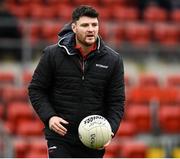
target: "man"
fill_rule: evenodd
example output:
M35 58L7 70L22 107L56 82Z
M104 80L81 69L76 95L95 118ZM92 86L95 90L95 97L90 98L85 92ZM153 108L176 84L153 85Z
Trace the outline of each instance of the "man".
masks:
M48 142L48 149L49 157L57 157L61 158L65 157L69 158L76 157L78 158L82 157L84 158L103 157L105 151L103 147L101 150L94 150L84 146L79 139L78 134L78 125L83 118L89 115L96 114L104 116L110 123L112 128L112 133L115 134L118 128L123 115L125 95L124 90L124 75L123 64L121 56L106 45L98 35L99 27L98 13L91 6L80 6L73 11L72 16L72 23L64 28L59 34L60 38L59 43L46 48L36 69L29 87L29 95L33 106L40 118L45 123L45 135Z

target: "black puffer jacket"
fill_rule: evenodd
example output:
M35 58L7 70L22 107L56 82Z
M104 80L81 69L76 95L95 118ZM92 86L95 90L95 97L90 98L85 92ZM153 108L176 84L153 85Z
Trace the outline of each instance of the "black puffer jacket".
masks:
M75 43L74 33L69 28L65 28L60 34L60 40L57 44L50 46L45 49L38 65L35 71L31 82L29 86L29 92L30 100L35 110L45 125L45 133L47 139L53 139L66 140L75 143L79 143L78 132L78 126L81 120L85 117L92 114L98 114L107 118L111 125L113 133L116 133L124 112L124 102L125 98L124 87L124 71L122 59L119 54L114 51L110 48L106 46L102 40L98 37L97 44L97 48L94 52L90 54L86 61L83 61L78 52L74 47ZM69 125L67 126L68 132L64 137L62 137L49 129L48 126L48 119L55 115L60 116L69 122Z

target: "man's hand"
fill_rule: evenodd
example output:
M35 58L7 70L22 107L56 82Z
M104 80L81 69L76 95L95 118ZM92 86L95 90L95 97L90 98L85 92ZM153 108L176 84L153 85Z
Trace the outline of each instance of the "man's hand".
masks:
M98 150L100 150L104 149L110 144L111 140L109 140L102 148L98 148ZM113 139L114 134L112 131L111 136Z
M49 126L50 130L52 130L59 134L63 136L66 134L67 130L62 124L69 124L67 121L57 116L54 116L50 118L49 121Z

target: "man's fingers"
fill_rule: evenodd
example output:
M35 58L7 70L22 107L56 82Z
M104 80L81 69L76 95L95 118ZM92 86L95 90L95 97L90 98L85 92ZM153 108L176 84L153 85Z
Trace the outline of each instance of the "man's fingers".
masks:
M57 126L55 125L56 126L52 125L51 130L52 130L59 134L63 136L66 134L66 131L65 131L61 129Z
M67 132L67 129L65 127L58 123L53 124L58 128L56 129L61 129L62 131Z
M67 124L69 124L67 121L61 118L60 119L60 123Z
M59 117L55 116L51 117L49 121L49 125L50 129L54 131L59 134L64 136L67 132L67 130L64 126L63 124L69 124L67 121Z
M112 138L114 135L114 133L112 131L111 134Z

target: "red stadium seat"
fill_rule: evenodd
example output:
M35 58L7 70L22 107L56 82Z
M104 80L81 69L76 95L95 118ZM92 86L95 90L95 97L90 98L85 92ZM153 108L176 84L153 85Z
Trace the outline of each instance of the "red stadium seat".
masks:
M180 102L180 91L179 93L178 89L171 87L164 87L150 86L146 87L142 86L136 86L138 87L134 87L129 90L128 91L127 98L129 103L135 103L139 104L139 103L143 104L148 104L150 102L155 100L156 101L161 103L162 104L174 104Z
M99 6L99 1L97 0L73 0L73 2L75 6L84 5L84 4L89 5L95 7L95 6Z
M157 75L153 74L141 74L139 77L139 84L138 82L139 86L145 86L143 87L151 86L154 87L152 86L156 87L159 87L160 85L159 84L159 80Z
M24 4L28 5L32 3L34 3L39 4L37 3L42 4L44 3L44 0L13 0L18 4L16 5L20 4Z
M47 145L46 140L40 138L38 139L39 138L32 140L34 139L32 139L29 144L29 150L27 154L26 153L26 158L40 158L38 157L42 158L46 158L48 157L47 154Z
M40 4L31 3L33 4L29 5L29 15L31 19L35 19L38 20L43 19L44 7Z
M180 132L180 123L179 125L180 117L180 106L178 105L176 106L164 106L160 107L158 112L159 126L162 132L167 133L175 133L179 134Z
M17 158L24 158L26 154L27 153L29 148L27 140L22 138L14 138L12 144L13 144L14 154L15 152L14 157Z
M122 121L118 130L117 135L120 137L134 137L132 136L136 135L137 131L137 128L135 123L130 121L125 121L127 120L123 121Z
M155 39L163 45L170 46L177 45L178 43L179 33L178 26L170 24L162 23L164 24L156 24L154 28L154 35Z
M0 103L0 119L1 121L4 117L5 110L5 106L4 105Z
M180 88L180 74L172 74L174 75L169 75L167 78L167 82L166 80L167 86L172 87Z
M104 156L102 157L105 158L114 158L114 154L109 152L105 152Z
M125 39L125 25L124 25L120 23L117 25L111 26L114 33L112 35L111 39L108 41L112 41L112 42L115 46L119 47L120 43L124 41Z
M14 134L16 125L12 122L11 121L5 120L3 126L4 124L4 129L6 133L7 131L7 134Z
M107 7L108 8L102 7L98 6L100 7L95 7L99 13L100 19L102 19L102 21L106 21L111 20L111 8Z
M147 87L141 86L137 86L132 88L127 92L129 92L128 95L128 102L132 103L143 104L149 104L150 101L155 100L159 101L161 97L161 89L158 87L151 86Z
M107 41L109 37L109 29L107 24L102 22L101 24L100 22L100 32L99 33L101 37L102 37L104 41Z
M25 158L48 158L48 154L47 153L33 152L34 151L30 152L32 151L28 152L25 156Z
M126 116L125 116L127 121L134 123L137 128L138 129L133 128L133 126L129 124L128 126L128 124L124 125L127 126L127 129L129 125L133 131L130 133L137 133L135 132L140 133L144 132L146 133L151 131L152 130L151 115L150 107L146 105L130 105L126 111ZM120 128L121 130L121 127Z
M13 4L11 3L15 4L16 2L16 0L6 0L6 4Z
M27 89L28 88L24 87L9 86L4 88L3 87L2 94L2 98L3 102L7 104L11 102L18 101L23 101L27 102L28 100L28 94Z
M42 36L43 39L47 39L52 37L53 35L54 37L54 29L53 31L54 27L53 23L49 22L45 23L44 24L41 28ZM56 34L57 36L57 33Z
M41 6L44 2L44 0L30 0L31 3L37 4L41 4ZM22 1L24 0L20 0Z
M48 20L52 20L56 18L56 11L54 6L49 5L47 6L43 6L43 10L42 19Z
M57 5L62 4L65 5L63 4L70 5L71 1L72 0L60 0L62 1L56 0L46 0L46 4L49 5L56 7L54 6Z
M113 10L114 11L110 14L112 14L112 18L117 21L124 21L122 22L127 21L137 21L139 17L139 13L137 9L136 8L128 7L122 7L116 6L112 8Z
M126 27L125 32L127 40L129 40L131 42L136 46L136 45L141 46L145 46L149 44L150 43L152 34L151 33L151 29L150 25L142 23L131 23Z
M172 10L170 14L171 14L170 17L171 15L171 20L175 23L180 23L180 9L176 9Z
M126 143L125 141L121 148L121 153L120 157L127 158L145 158L146 156L147 149L147 145L145 143L136 141L137 142L133 141L129 142L127 141Z
M6 72L8 71L4 72L6 71L0 71L0 84L10 83L14 83L15 81L15 74L12 72L8 72L10 71Z
M43 4L44 2L44 0L31 0L31 3L38 4Z
M43 130L42 132L43 126L43 124L37 120L22 120L18 122L18 127L16 127L15 132L16 135L18 136L22 136L26 137L35 136L33 137L38 136L42 136L43 134Z
M29 37L32 44L36 44L36 43L41 37L41 24L36 22L31 22L29 28Z
M58 40L58 34L60 30L62 27L60 23L56 24L58 23L55 23L45 22L41 29L42 37L42 38L47 40L47 41L51 42L55 41L56 43Z
M18 4L23 5L21 4L28 5L31 3L31 0L18 0L18 2L17 0Z
M71 19L71 14L73 10L73 6L72 5L60 4L61 5L57 5L56 8L53 9L55 9L57 18L58 18L63 21L65 22L69 22Z
M25 5L18 5L10 4L12 5L8 5L10 6L8 7L11 13L21 19L25 19L28 18L29 10L29 6L24 4Z
M103 4L102 5L106 6L104 7L108 7L112 8L114 6L123 6L121 7L127 6L127 0L103 0L102 2Z
M35 116L35 114L32 108L33 107L28 104L24 102L12 102L14 103L10 103L7 107L7 120L11 122L15 125L18 124L19 121L26 120L32 120Z
M103 158L114 158L119 156L120 145L119 142L113 141L106 147L106 151L105 154Z
M167 18L168 14L166 10L161 8L157 6L150 6L145 9L143 15L144 13L143 18L144 16L144 21L149 22L163 22L167 20Z
M164 86L161 90L160 97L160 103L163 104L175 104L180 102L180 92L177 88L169 86L165 87Z

